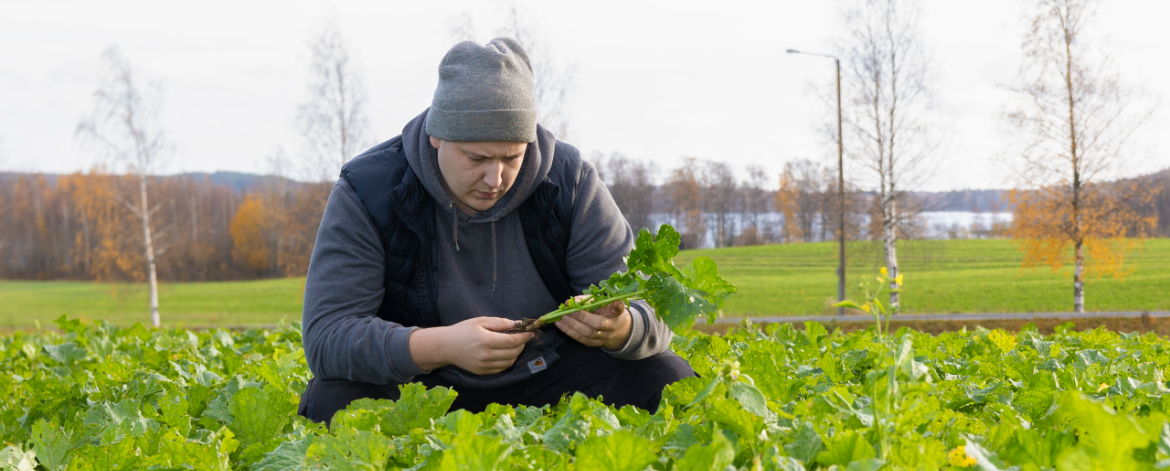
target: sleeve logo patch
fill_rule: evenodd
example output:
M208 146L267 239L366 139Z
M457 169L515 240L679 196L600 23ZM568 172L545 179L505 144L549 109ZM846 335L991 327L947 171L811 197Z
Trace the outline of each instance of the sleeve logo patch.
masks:
M531 373L536 373L547 369L547 365L543 356L527 362L527 365Z

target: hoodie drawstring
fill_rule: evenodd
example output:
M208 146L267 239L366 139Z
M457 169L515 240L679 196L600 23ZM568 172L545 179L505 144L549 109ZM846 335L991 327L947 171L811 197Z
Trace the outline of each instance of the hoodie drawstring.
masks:
M456 210L453 201L449 206L453 216L452 231L452 235L456 251L460 251L458 241L458 214Z
M496 289L498 269L497 246L495 220L491 221L492 247L493 270L492 275L492 290L494 293ZM450 203L449 208L452 212L453 217L452 226L452 238L457 252L460 251L458 240L458 214L456 211L454 203Z
M492 280L493 282L493 286L492 291L495 292L497 277L497 269L498 265L497 256L496 237L495 222L494 219L491 223L492 241L493 274Z

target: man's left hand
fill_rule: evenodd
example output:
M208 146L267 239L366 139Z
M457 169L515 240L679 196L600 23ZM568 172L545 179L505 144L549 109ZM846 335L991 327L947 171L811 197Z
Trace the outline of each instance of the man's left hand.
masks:
M624 301L618 300L593 312L585 311L580 311L566 315L555 323L560 330L584 345L594 347L603 347L609 350L617 350L624 346L630 334L632 321L630 314ZM574 297L579 301L588 298L587 294Z

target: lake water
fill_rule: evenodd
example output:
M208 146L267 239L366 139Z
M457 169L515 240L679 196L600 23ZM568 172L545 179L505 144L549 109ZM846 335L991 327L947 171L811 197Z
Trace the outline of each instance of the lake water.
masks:
M913 222L911 230L918 234L918 238L935 239L960 239L998 237L997 228L1001 230L1012 222L1012 212L937 211L920 213ZM761 213L755 224L766 235L769 242L780 242L784 218L781 213ZM738 236L743 229L751 226L751 214L728 214L730 231L733 236ZM666 213L657 213L650 216L651 226L656 227L661 224L671 224L681 232L686 232L686 224ZM715 247L714 227L716 218L715 214L704 214L708 229L702 247ZM821 221L815 220L813 226L814 240L821 240ZM862 238L870 238L865 228L869 224L863 222ZM828 239L832 239L834 235L830 229L823 234ZM868 217L862 215L863 221Z

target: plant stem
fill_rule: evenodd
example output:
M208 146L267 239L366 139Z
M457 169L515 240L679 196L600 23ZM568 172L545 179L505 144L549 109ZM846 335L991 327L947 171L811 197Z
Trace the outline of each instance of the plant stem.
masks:
M572 307L568 307L556 310L539 318L540 322L547 324L555 322L567 314L584 310L590 310L604 306L616 301L632 298L639 298L647 292L643 289L634 292L599 300L594 300L588 303Z

